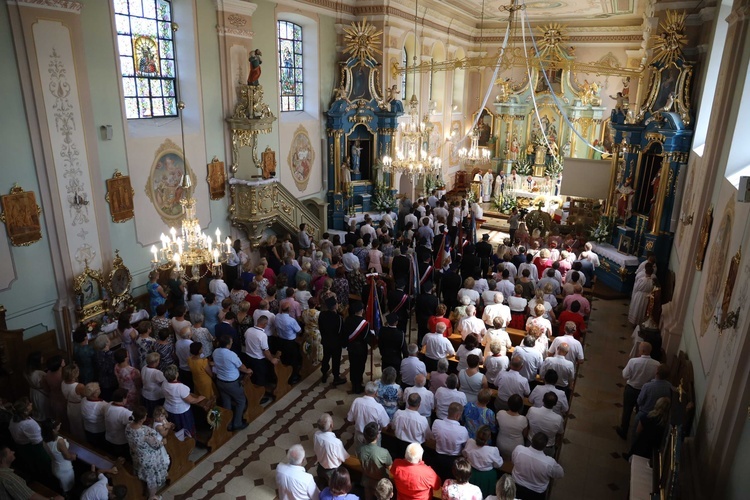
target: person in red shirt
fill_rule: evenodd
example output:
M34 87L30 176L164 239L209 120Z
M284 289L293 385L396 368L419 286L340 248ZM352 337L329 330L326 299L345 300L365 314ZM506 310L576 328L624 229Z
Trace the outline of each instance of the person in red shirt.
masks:
M451 322L448 318L444 318L447 311L447 307L443 304L439 304L436 310L436 314L428 319L428 324L427 324L429 332L435 332L438 323L443 323L446 325L446 329L443 334L446 338L451 336L453 332L453 328Z
M570 306L570 310L565 310L558 315L559 327L559 335L561 336L565 334L564 329L565 323L569 321L576 324L576 329L574 336L577 340L581 340L582 335L586 332L586 324L584 318L579 312L581 307L579 301L573 301Z
M396 459L393 463L390 470L399 500L431 500L433 496L433 491L441 491L442 481L432 468L422 462L423 448L419 443L412 443L406 448L405 459Z
M244 300L250 303L250 307L247 313L252 317L254 312L258 309L260 303L263 299L259 293L257 284L253 281L248 285L247 289L249 293L246 295Z

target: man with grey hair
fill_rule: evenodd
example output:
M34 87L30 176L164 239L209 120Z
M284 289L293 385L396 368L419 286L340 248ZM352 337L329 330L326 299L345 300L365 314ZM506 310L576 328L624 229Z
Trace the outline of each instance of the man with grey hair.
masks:
M449 404L447 419L436 419L432 425L432 431L435 441L435 447L436 455L432 463L437 474L442 478L453 478L452 469L453 462L461 455L464 446L469 439L468 430L460 424L460 420L463 414L464 406L456 402Z
M415 385L416 378L419 374L426 376L427 372L425 363L418 358L419 348L417 344L412 343L407 346L408 356L402 360L400 366L401 382L402 388L410 387Z
M371 422L377 422L381 429L386 427L390 424L390 419L383 406L375 399L378 389L378 385L372 381L365 384L364 395L354 400L347 416L348 421L354 423L355 435L355 453L360 446L366 443L363 434L365 426Z
M520 371L520 374L531 383L535 383L536 376L544 360L541 352L535 347L536 343L536 339L531 335L526 335L521 344L514 349L513 357L517 357L523 360L523 366Z
M430 390L425 387L426 381L426 376L423 374L418 374L415 378L415 382L413 387L409 387L404 390L403 396L406 401L412 393L420 396L420 404L418 410L419 414L429 419L434 408L434 395Z
M510 308L503 304L504 298L503 294L499 292L495 292L494 302L486 304L482 317L482 320L488 328L495 326L495 319L499 317L502 321L501 327L505 327L511 322L511 315Z
M507 401L512 395L516 394L522 397L530 395L529 381L519 372L522 370L524 363L523 359L515 355L511 360L509 370L500 372L495 380L495 384L498 388L498 392L495 404L496 411L504 410L508 409Z
M564 325L564 335L556 337L548 349L548 355L553 356L557 351L558 346L563 343L567 343L569 348L566 358L575 365L583 363L584 357L583 347L580 341L575 338L574 335L577 329L576 323L572 321L567 321Z
M491 495L486 498L486 500L516 500L516 484L511 474L503 474L503 476L496 482L495 495Z
M423 447L418 443L411 443L406 450L404 459L396 459L391 467L390 471L396 490L400 497L409 498L432 498L434 492L440 490L442 485L441 479L430 466L426 465L422 460L423 454Z
M404 445L397 456L402 455L407 445L412 442L423 443L432 436L427 418L420 414L418 411L421 401L419 394L410 394L406 400L407 408L396 412L390 425L395 435Z
M547 357L542 364L539 371L542 378L549 369L554 369L558 375L558 381L557 388L565 392L567 398L570 399L571 392L570 389L570 383L574 381L575 377L575 365L566 358L570 348L566 342L562 342L557 347L556 355Z
M467 316L461 319L458 323L456 329L464 341L469 334L476 334L480 341L482 340L486 332L485 322L476 317L476 306L470 304L466 309Z
M279 500L317 500L319 496L319 491L315 483L313 476L306 471L304 464L306 460L304 448L299 444L295 444L287 451L287 463L278 463L276 470L276 481Z
M446 381L446 386L438 389L435 394L436 414L439 419L444 419L448 418L449 408L452 403L460 403L462 407L466 405L467 401L465 393L458 390L459 383L457 374L450 374Z
M344 463L349 456L341 440L333 433L333 421L332 416L328 413L323 413L318 421L318 426L319 430L314 434L314 449L318 463L317 472L317 476L321 484L326 484L335 470Z

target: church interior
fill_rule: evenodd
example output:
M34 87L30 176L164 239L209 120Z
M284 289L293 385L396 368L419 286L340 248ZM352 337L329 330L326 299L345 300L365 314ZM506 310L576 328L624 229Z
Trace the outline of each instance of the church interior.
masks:
M336 495L332 475L344 470L353 495L381 499L359 453L365 434L351 413L371 380L382 387L392 364L383 348L386 328L401 331L404 358L413 342L430 367L430 347L422 341L440 302L456 351L466 352L467 338L488 336L480 371L498 419L511 402L488 373L493 325L509 340L504 372L537 331L528 298L548 302L542 280L557 280L548 345L571 324L557 321L570 311L569 294L590 305L581 339L584 356L564 389L569 405L556 440L544 449L565 475L551 477L539 493L526 483L514 451L495 466L497 479L513 478L519 499L746 499L750 481L750 142L740 122L750 114L750 0L5 0L0 8L0 93L6 98L0 119L0 498L194 498L230 499L357 498ZM671 385L665 423L647 454L632 454L647 413L628 369L646 344ZM159 457L137 451L134 442L158 427L146 393L147 354L160 353L159 370L168 394L172 382L189 391L166 409L170 423L158 428ZM93 438L80 402L98 402L92 382L109 408L128 408L127 439ZM448 486L410 497L401 488L397 467L410 457L393 425L380 425L396 498L487 498L452 493ZM330 383L327 337L346 331L346 321L366 320L365 362L360 362L357 328L335 356ZM323 413L350 458L321 466L318 442ZM303 447L302 467L315 478L313 496L278 479ZM241 410L225 385L216 350L237 352ZM484 315L512 267L509 292L503 292L510 319L499 327ZM46 419L58 416L60 441L18 439L18 421L55 433ZM270 317L292 314L292 341L263 326L257 312L277 309ZM423 441L425 462L437 472L444 468L439 437ZM70 468L70 483L34 472L40 460ZM399 413L409 406L400 389L410 387L396 363ZM465 319L485 320L475 333L459 335ZM326 311L342 319L341 332L327 332ZM448 374L471 370L449 354ZM109 485L109 496L84 495L99 484ZM251 329L265 334L258 342L265 346L257 358ZM543 372L531 373L532 388L546 386ZM148 472L144 456L167 461ZM427 295L437 308L427 315L420 305ZM522 414L535 409L526 392ZM545 360L561 355L541 348Z

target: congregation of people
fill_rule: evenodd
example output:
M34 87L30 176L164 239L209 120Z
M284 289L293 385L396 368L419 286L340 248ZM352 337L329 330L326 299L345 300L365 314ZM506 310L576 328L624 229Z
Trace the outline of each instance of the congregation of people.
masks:
M249 426L243 417L248 404L243 385L249 382L264 389L261 406L274 401L278 363L291 367L290 385L300 382L303 362L320 367L322 384L347 385L357 397L346 415L355 436L348 448L334 432L331 415L322 414L313 437L317 466L315 475L308 473L303 446L293 445L275 471L280 499L431 498L435 493L446 499L544 499L553 481L565 473L557 462L592 312L590 294L599 261L590 244L558 233L529 234L518 210L511 215L511 237L493 248L486 233L475 243L476 209L465 201L451 204L434 196L403 204L397 223L386 213L377 224L367 215L359 227L353 223L344 236L324 234L314 242L302 224L297 235L271 236L260 246L260 258L255 266L236 241L228 264L201 289L196 281L183 282L175 272L165 281L154 271L147 286L152 318L130 325L130 310L120 314L114 334L106 335L83 324L73 333L73 359L68 363L61 355L43 359L39 352L29 356L26 374L30 395L4 407L6 433L0 451L0 481L11 498L35 498L22 479L10 469L11 462L23 477L30 474L62 495L102 499L116 495L107 478L119 471L82 467L70 442L86 443L108 456L124 458L153 499L167 483L170 458L164 446L169 432L199 438L192 406L217 404L233 411L233 421L221 423L234 433ZM671 390L668 369L652 357L652 345L644 339L622 374L626 381L620 437L634 436L629 454L649 454L667 423ZM651 292L655 267L651 259L639 269L629 318L638 326L647 319L642 294ZM378 332L368 319L372 293L384 315ZM376 380L365 380L368 361L378 352L382 375ZM349 357L348 380L343 365L344 353Z

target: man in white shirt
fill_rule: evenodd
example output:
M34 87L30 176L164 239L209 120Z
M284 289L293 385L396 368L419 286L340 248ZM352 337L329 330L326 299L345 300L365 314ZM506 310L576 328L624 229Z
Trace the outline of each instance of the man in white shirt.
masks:
M318 479L322 482L327 483L334 470L341 466L349 456L341 440L332 432L333 428L333 422L332 417L329 413L325 413L318 419L318 426L319 430L314 434L314 449L318 464L317 471Z
M445 387L440 387L435 394L435 408L437 419L446 419L449 415L449 408L452 403L459 403L462 407L466 405L467 402L465 393L458 390L458 376L455 374L450 374L447 379Z
M510 308L503 304L504 296L501 292L495 293L494 303L487 304L483 312L482 321L489 327L494 326L494 321L496 317L502 319L501 327L507 326L511 320L511 315Z
M401 381L402 387L405 386L410 387L416 385L416 377L421 374L425 377L427 373L425 363L418 358L418 353L419 349L417 345L412 343L407 348L409 355L401 361L400 368Z
M574 363L574 365L583 363L584 357L583 348L581 342L576 339L573 335L576 331L576 323L569 321L565 323L564 327L565 335L556 337L548 349L548 355L551 356L555 354L559 345L563 343L567 343L569 348L565 358Z
M126 426L131 422L132 411L125 407L125 403L128 393L128 389L118 388L113 393L111 405L106 409L104 418L105 426L105 439L109 448L108 450L113 456L117 457L121 456L125 457L129 457L129 448L125 430Z
M567 413L569 409L568 399L564 392L556 388L555 386L558 380L558 375L554 369L550 369L546 371L544 378L545 384L537 385L532 391L528 398L533 407L543 407L543 398L548 393L553 393L557 395L557 402L553 410L560 415L563 415Z
M486 333L486 329L484 321L476 317L476 307L473 305L468 305L466 309L467 316L461 319L458 323L456 330L461 336L464 341L469 334L476 334L479 340L481 341Z
M474 286L475 282L473 278L469 277L464 280L463 287L458 291L457 298L460 302L463 296L468 297L471 305L475 305L479 302L480 298L480 293L474 290Z
M209 291L215 294L215 299L214 304L220 304L225 298L229 297L230 293L229 289L227 285L219 275L215 275L209 284Z
M530 335L526 335L520 345L516 347L513 353L513 357L519 357L523 362L523 366L520 371L520 373L528 382L534 382L544 360L543 356L535 346L536 344L536 339Z
M253 314L253 324L257 324L259 316L266 316L268 321L266 327L263 329L268 337L275 335L275 319L276 315L268 310L269 304L267 300L262 300L259 304L259 308L255 310Z
M543 397L543 407L530 407L527 413L527 418L529 422L529 435L533 441L533 436L538 433L542 433L546 435L548 439L548 443L543 452L549 456L554 456L555 447L557 439L563 437L564 429L563 417L553 410L558 401L557 395L553 392L548 392Z
M639 357L630 359L622 372L622 376L626 379L626 385L624 389L621 425L615 430L621 438L626 439L629 431L630 424L630 420L638 398L644 385L652 380L655 376L660 363L651 357L652 345L647 342L641 342L639 346Z
M390 425L396 437L403 442L403 448L414 442L424 444L425 440L432 437L432 435L427 418L418 412L421 402L421 398L419 394L413 393L406 397L407 408L404 410L397 410Z
M360 228L360 235L363 236L366 234L369 234L371 238L370 239L371 242L375 240L377 237L375 229L371 226L371 219L368 214L365 218L364 224Z
M273 355L270 351L268 341L268 337L265 332L268 320L265 315L261 315L255 325L245 331L245 352L247 355L247 362L252 371L252 383L266 387L266 393L259 403L263 405L275 398L273 393L277 381L276 380L274 366L279 363L280 358Z
M425 387L426 379L426 374L418 374L414 380L414 386L405 389L403 395L404 399L408 401L408 397L412 394L416 394L420 396L420 403L418 411L424 417L429 418L434 408L434 395L430 390Z
M524 397L530 395L529 381L519 373L523 366L523 359L514 355L510 363L510 369L507 371L501 371L494 382L498 389L498 394L495 403L495 409L498 411L508 409L507 400L514 394Z
M512 343L508 334L504 327L505 319L498 317L494 317L492 326L495 328L488 329L482 343L485 345L484 356L486 358L491 355L491 344L496 341L501 344L501 348L500 352L502 356L506 355L508 349L512 348Z
M276 470L276 481L279 500L317 500L319 497L319 491L315 483L313 476L307 472L304 465L305 461L305 450L301 445L295 444L287 452L287 463L278 463Z
M447 419L437 419L433 422L432 431L435 441L435 447L436 455L434 459L433 467L438 475L442 478L448 478L452 477L452 468L454 460L461 455L464 446L469 439L469 435L467 429L461 425L459 421L463 413L464 406L458 402L454 402L449 405Z
M431 372L437 370L437 363L440 359L455 355L455 350L451 342L443 335L445 331L446 327L444 323L438 323L436 326L436 332L425 334L422 342L425 347L425 363L427 371Z
M556 354L545 359L540 368L539 373L543 378L547 370L553 369L557 372L559 379L557 387L565 392L568 397L570 396L570 383L575 379L575 367L573 363L566 358L569 349L567 343L562 343L558 346Z
M581 253L579 257L581 260L585 259L589 261L593 266L595 270L597 266L600 267L600 263L599 258L597 254L593 252L593 247L591 243L587 242L584 246L585 250Z
M564 472L561 466L551 457L545 455L544 450L548 443L548 437L543 433L537 433L531 441L531 447L517 446L512 454L512 461L514 465L512 476L516 483L517 490L516 495L521 498L538 499L544 499L550 480L564 477Z
M354 400L347 416L348 421L354 423L355 431L355 452L361 445L366 444L363 434L364 428L368 423L373 422L378 423L381 429L386 427L390 424L390 419L384 408L375 398L377 394L378 387L375 382L368 382L365 387L365 395Z
M405 228L407 224L411 222L412 224L412 230L416 232L417 229L419 228L418 223L418 219L416 214L416 210L415 208L414 212L407 214L404 218L404 228Z

